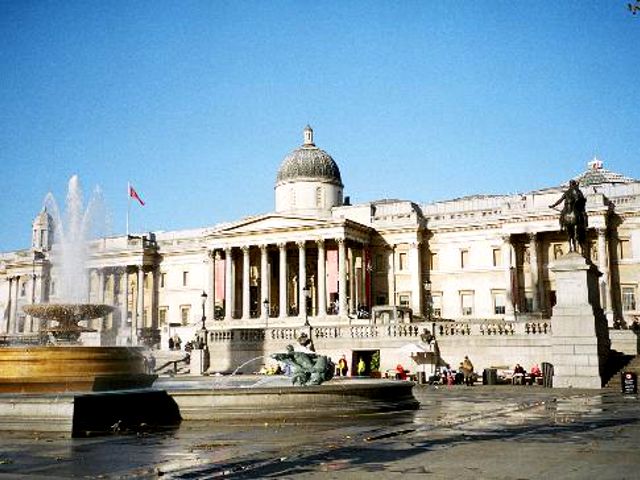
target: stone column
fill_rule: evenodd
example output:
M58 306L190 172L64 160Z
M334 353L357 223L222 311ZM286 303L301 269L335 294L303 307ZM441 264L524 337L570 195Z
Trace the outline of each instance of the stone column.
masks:
M97 303L101 304L105 304L104 286L105 288L105 276L104 269L97 269L98 281ZM99 333L104 330L104 325L106 317L105 315L104 317L96 319L96 324L95 326Z
M338 266L339 288L339 316L347 316L347 286L346 263L346 250L345 239L341 238L337 239L338 247Z
M599 280L600 286L600 292L601 304L607 318L609 328L613 328L614 324L614 315L613 315L610 277L609 262L606 233L606 229L598 229L597 232L598 238L598 242L597 246L598 250L598 267L602 275Z
M287 303L287 278L288 274L287 267L287 258L286 243L278 243L279 253L279 276L280 274L279 283L279 317L282 319L286 318L288 306Z
M389 252L388 261L388 288L389 296L388 303L393 306L396 306L396 287L395 264L395 252L396 246L392 244L387 251Z
M409 256L409 264L411 276L412 298L412 309L415 314L421 314L423 311L423 304L422 300L424 291L422 283L420 246L420 242L413 242L410 247Z
M156 264L151 271L152 278L151 305L150 313L151 318L149 319L150 327L155 329L159 328L159 321L158 317L159 313L159 268Z
M227 247L224 249L225 253L225 321L231 321L233 317L234 299L233 295L232 274L232 251L231 247Z
M207 293L208 297L207 302L207 317L209 321L213 321L215 318L215 313L216 271L216 253L213 249L208 251L207 256L208 265L207 284Z
M9 333L10 323L10 319L12 307L12 291L13 281L12 277L8 276L6 278L8 285L8 294L5 308L2 319L0 319L2 323L0 327L0 333Z
M308 288L306 270L306 245L304 240L297 242L299 257L298 287L298 299L299 297L298 306L299 304L298 313L300 318L304 319L306 315L306 298L304 290Z
M10 321L11 327L11 333L15 334L18 333L18 302L20 286L20 276L15 276L14 279L15 280L14 297L12 304L12 309Z
M132 345L138 345L137 330L144 325L144 285L145 273L142 265L139 265L137 272L137 301L136 314L132 316L132 323L131 327L132 335Z
M125 265L121 277L121 287L122 289L120 293L121 305L121 313L120 324L118 330L118 336L122 338L127 336L126 334L126 330L128 318L128 308L129 286L129 279L128 270Z
M267 245L262 244L260 247L260 295L258 299L259 304L259 308L263 316L269 314L268 310L264 312L264 301L267 300L270 305L271 299L269 289L269 281L270 283L268 264L268 250Z
M355 257L353 248L350 245L347 249L347 267L348 289L347 293L348 301L348 313L352 313L355 312L355 277L354 273L355 269Z
M322 317L326 316L326 309L327 305L326 300L326 257L325 244L323 239L316 240L318 251L318 264L317 268L318 274L317 284L318 298L318 315Z
M250 250L249 246L242 246L243 260L243 267L242 290L242 318L246 320L251 318L250 311Z
M502 258L505 280L505 320L515 320L514 298L513 285L514 281L513 276L516 272L512 272L511 267L512 248L510 235L504 235L502 238L503 242L502 251Z
M539 278L538 246L537 235L536 233L530 233L528 237L529 239L530 265L530 275L533 297L533 311L538 313L541 309L541 284Z

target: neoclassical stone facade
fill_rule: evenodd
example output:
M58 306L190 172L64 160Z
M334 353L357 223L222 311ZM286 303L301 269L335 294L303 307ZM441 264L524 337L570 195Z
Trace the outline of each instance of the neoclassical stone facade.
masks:
M209 331L298 327L308 324L318 328L368 326L372 321L357 312L380 304L410 308L416 321L436 322L443 333L453 326L484 335L490 326L526 323L541 325L549 319L555 300L555 280L550 265L569 248L563 233L559 231L558 212L549 207L562 194L563 186L515 195L475 196L428 204L408 201L382 200L350 205L337 164L329 154L315 146L312 128L306 127L302 146L286 156L275 176L275 207L274 212L200 229L105 238L91 241L87 272L90 279L86 300L115 305L114 313L93 323L96 331L87 341L104 344L136 344L160 340L165 349L168 337L176 333L189 340L202 326L202 294L206 292L205 325ZM640 313L637 302L640 273L640 182L606 170L601 161L594 159L577 179L587 199L589 248L587 254L602 274L600 278L601 301L611 328L629 326ZM0 335L32 335L38 332L38 322L22 313L23 304L57 300L56 245L48 212L43 211L34 219L32 248L0 254ZM380 338L370 345L379 349ZM512 333L525 327L512 327Z

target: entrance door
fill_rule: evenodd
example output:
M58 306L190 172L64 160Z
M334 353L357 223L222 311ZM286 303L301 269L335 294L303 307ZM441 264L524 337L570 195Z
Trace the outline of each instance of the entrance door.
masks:
M377 353L378 363L379 361L379 350L357 350L352 352L352 357L351 368L352 376L358 376L367 377L371 376L372 368L372 362L373 358ZM358 365L360 364L360 360L362 360L364 364L364 372L358 372ZM379 364L374 366L377 372L379 369Z

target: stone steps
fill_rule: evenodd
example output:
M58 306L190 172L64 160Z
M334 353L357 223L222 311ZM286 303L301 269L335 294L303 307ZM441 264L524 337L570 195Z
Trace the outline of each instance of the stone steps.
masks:
M629 371L633 372L640 376L640 355L635 355L627 364L622 366L610 379L606 385L606 388L610 389L621 390L621 373Z

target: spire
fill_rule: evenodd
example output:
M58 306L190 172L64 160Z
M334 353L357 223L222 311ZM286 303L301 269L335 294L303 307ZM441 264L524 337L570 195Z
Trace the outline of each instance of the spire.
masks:
M313 140L313 132L312 128L308 125L307 125L304 130L304 141L303 146L315 146Z

